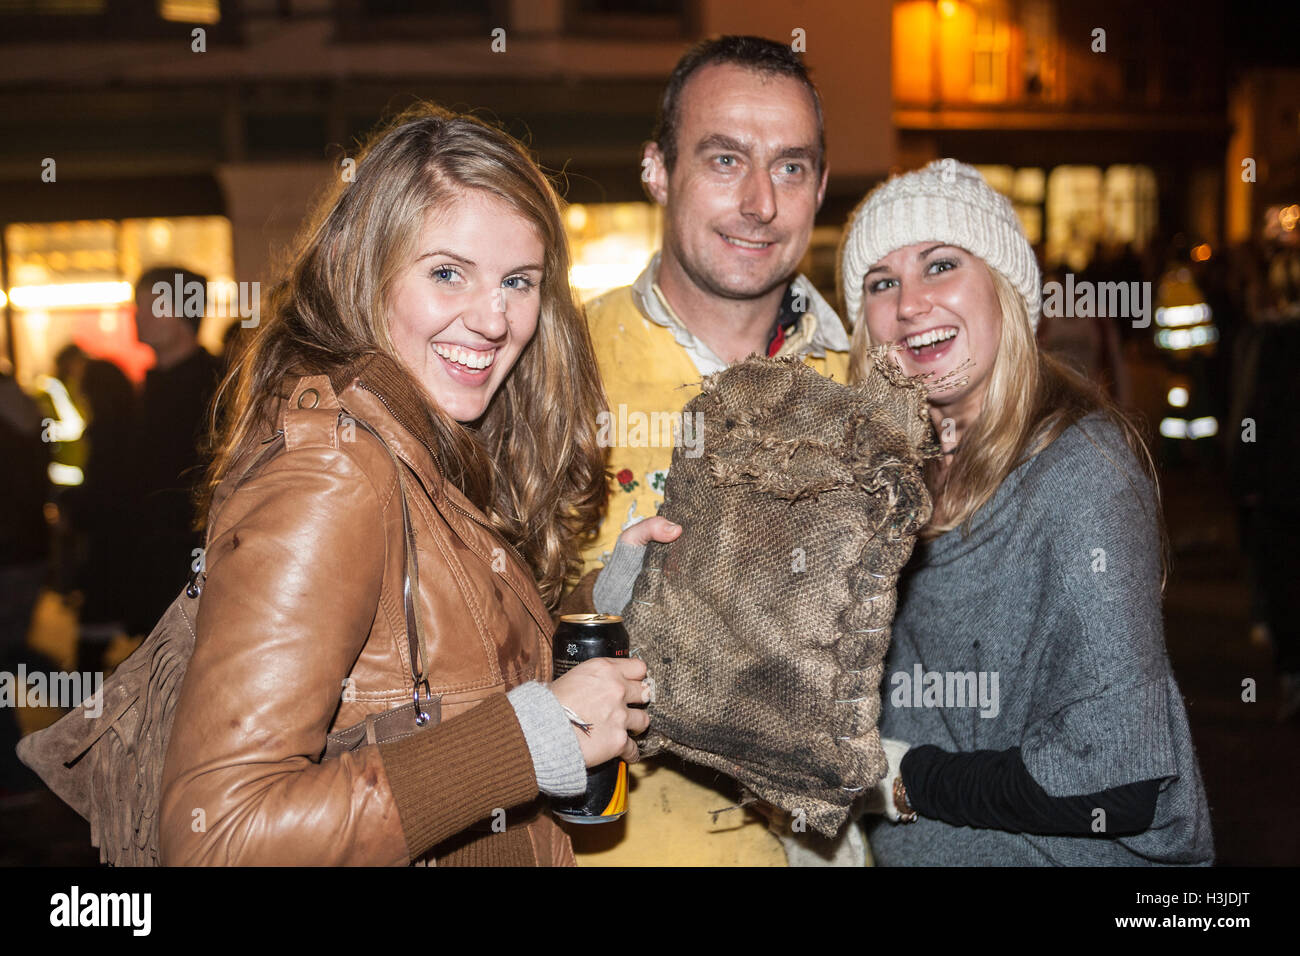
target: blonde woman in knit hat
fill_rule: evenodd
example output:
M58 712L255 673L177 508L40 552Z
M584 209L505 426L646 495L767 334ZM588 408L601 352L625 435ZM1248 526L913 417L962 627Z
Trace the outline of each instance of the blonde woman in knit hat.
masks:
M887 819L866 817L873 854L880 865L1089 865L1210 864L1214 858L1208 808L1183 704L1166 652L1162 628L1163 535L1154 466L1139 432L1096 386L1038 350L1034 337L1040 308L1040 268L1010 204L970 166L946 158L882 184L855 210L846 228L839 259L841 290L854 328L851 375L862 375L870 346L891 345L893 359L909 374L959 381L930 397L931 416L944 452L927 471L935 512L902 579L884 687L881 729L891 768L870 806Z

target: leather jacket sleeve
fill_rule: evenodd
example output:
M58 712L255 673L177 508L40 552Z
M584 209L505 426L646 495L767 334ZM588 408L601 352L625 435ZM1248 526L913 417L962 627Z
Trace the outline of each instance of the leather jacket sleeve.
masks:
M430 844L457 831L423 833L420 847L410 848L380 747L371 746L319 763L344 684L370 633L383 585L388 510L401 507L391 466L376 483L351 450L309 445L280 453L226 501L211 531L194 653L181 690L163 772L158 839L162 864L312 865L403 865ZM527 748L509 705L476 708L424 733L442 740L444 746L406 746L425 781L466 773L455 741L505 740L515 750ZM470 792L490 806L516 791L536 790L529 762L519 779L457 780L448 797ZM464 813L446 813L443 829L465 826ZM453 759L440 769L440 753Z

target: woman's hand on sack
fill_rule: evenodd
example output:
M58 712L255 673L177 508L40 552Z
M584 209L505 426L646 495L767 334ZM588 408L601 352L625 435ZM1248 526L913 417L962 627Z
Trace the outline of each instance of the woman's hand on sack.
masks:
M637 659L596 658L582 662L556 680L549 687L559 702L591 726L588 731L573 726L586 766L592 767L619 756L630 764L639 758L638 749L629 736L642 733L649 727L649 715L643 710L628 705L648 703L651 690L643 681L648 673L644 661Z
M642 547L652 541L665 543L673 541L681 534L682 526L662 516L653 516L640 521L624 530L617 539L618 543Z
M894 822L899 822L902 816L895 803L893 790L895 781L901 774L901 762L911 745L906 742L882 737L881 744L888 762L886 774L871 791L866 794L861 802L861 811L865 813L881 814Z

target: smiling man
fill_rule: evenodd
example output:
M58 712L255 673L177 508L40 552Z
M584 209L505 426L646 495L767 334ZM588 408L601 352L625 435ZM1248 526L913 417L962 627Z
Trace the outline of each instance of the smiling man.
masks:
M803 64L788 46L757 37L726 36L697 44L678 63L663 94L658 128L643 152L642 177L649 196L664 209L664 245L633 284L607 293L587 305L590 328L613 420L668 420L697 393L700 379L750 355L797 356L826 376L846 382L849 341L839 317L798 270L826 189L827 170L820 100ZM633 766L634 783L628 815L620 823L572 834L580 861L598 864L785 864L788 856L762 816L747 810L711 813L737 803L736 785L714 773L664 758ZM585 572L607 563L620 530L657 513L672 455L671 442L639 429L611 429L611 499L598 539L586 553ZM787 838L791 858L818 860ZM839 858L862 864L862 851L845 847ZM692 435L683 421L677 438L689 448Z

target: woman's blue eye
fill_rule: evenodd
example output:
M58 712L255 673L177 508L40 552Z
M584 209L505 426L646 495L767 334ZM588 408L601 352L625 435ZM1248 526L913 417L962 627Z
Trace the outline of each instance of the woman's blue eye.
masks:
M507 287L522 291L528 291L535 287L536 283L526 276L513 276L503 280L503 284L515 282L520 284Z
M957 267L957 261L950 259L934 260L930 265L932 271L941 272L950 270Z
M454 268L444 266L438 267L430 271L430 277L445 282L451 281L452 277L459 275Z
M886 278L884 279L880 279L870 284L869 291L874 294L883 291L886 287L886 283L894 283L898 280L891 278Z

